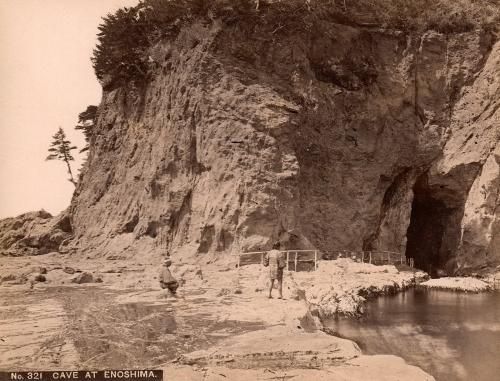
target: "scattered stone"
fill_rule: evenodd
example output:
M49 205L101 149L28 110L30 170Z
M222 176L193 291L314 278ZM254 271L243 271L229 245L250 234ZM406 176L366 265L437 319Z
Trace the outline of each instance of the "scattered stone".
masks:
M70 267L66 267L62 270L66 273L70 274L74 274L76 272L74 268Z
M97 277L95 280L96 283L103 283L103 279L101 277Z
M10 274L0 277L0 284L4 282L8 282L16 280L16 276L12 274Z
M146 349L147 351L156 355L160 355L162 354L162 350L159 346L155 345L149 345Z
M234 293L235 294L242 294L243 293L242 289L239 288L235 290Z
M120 255L111 255L107 257L106 260L125 260L126 258L124 256Z
M217 295L218 297L228 295L232 294L231 293L231 291L227 288L222 288Z
M78 275L70 281L73 283L81 284L84 283L90 283L94 282L94 278L93 278L92 274L86 272L82 272L82 273Z
M10 282L11 284L18 285L26 284L27 283L29 279L28 278L25 274L21 274L21 275L16 276L14 280Z
M331 336L337 336L337 332L334 329L326 327L322 327L324 328L321 328L321 332L322 331L327 334Z
M202 271L203 270L199 269L195 272L195 275L199 277L201 279L203 279L203 276Z
M46 281L46 277L44 275L40 274L36 275L33 279L34 281L39 282L44 282Z
M296 288L293 288L291 291L291 298L298 301L299 300L306 300L305 290L300 289Z
M45 274L47 273L47 269L45 267L39 266L34 266L36 267L32 267L29 271L28 274L30 273Z

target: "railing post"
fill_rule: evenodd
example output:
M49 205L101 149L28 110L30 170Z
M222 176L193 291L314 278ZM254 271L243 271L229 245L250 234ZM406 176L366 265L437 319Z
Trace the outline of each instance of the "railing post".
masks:
M373 252L369 251L369 262L371 265L372 261L372 253Z
M295 252L294 263L294 271L297 272L297 262L298 262L297 260L298 252Z
M314 268L316 272L317 269L317 252L315 249L314 254Z
M286 268L288 272L289 270L289 251L286 251Z

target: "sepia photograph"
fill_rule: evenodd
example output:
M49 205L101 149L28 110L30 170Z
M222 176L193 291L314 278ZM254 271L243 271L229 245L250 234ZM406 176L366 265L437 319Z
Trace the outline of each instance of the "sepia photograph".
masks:
M0 380L206 381L500 381L500 0L0 0Z

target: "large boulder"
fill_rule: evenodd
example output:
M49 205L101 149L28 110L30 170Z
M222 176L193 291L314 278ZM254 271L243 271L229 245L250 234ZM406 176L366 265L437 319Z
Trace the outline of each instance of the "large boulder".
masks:
M0 255L20 256L23 255L40 255L59 251L62 245L68 241L72 236L72 230L69 216L64 212L59 215L54 217L49 213L43 210L35 212L29 212L13 218L7 218L0 221Z

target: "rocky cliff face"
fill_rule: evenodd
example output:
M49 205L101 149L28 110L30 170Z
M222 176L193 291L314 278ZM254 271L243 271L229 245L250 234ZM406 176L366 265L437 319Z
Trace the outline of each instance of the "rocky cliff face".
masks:
M414 35L387 29L343 25L319 16L313 24L295 25L247 22L194 21L182 28L177 36L154 46L150 52L152 79L140 86L130 84L104 90L96 132L92 138L89 156L71 205L74 247L95 255L154 255L169 250L179 258L198 256L207 262L232 252L268 249L271 243L281 237L292 248L391 250L405 252L427 271L427 266L455 271L500 263L499 197L499 77L500 44L483 31L443 35L435 32Z

